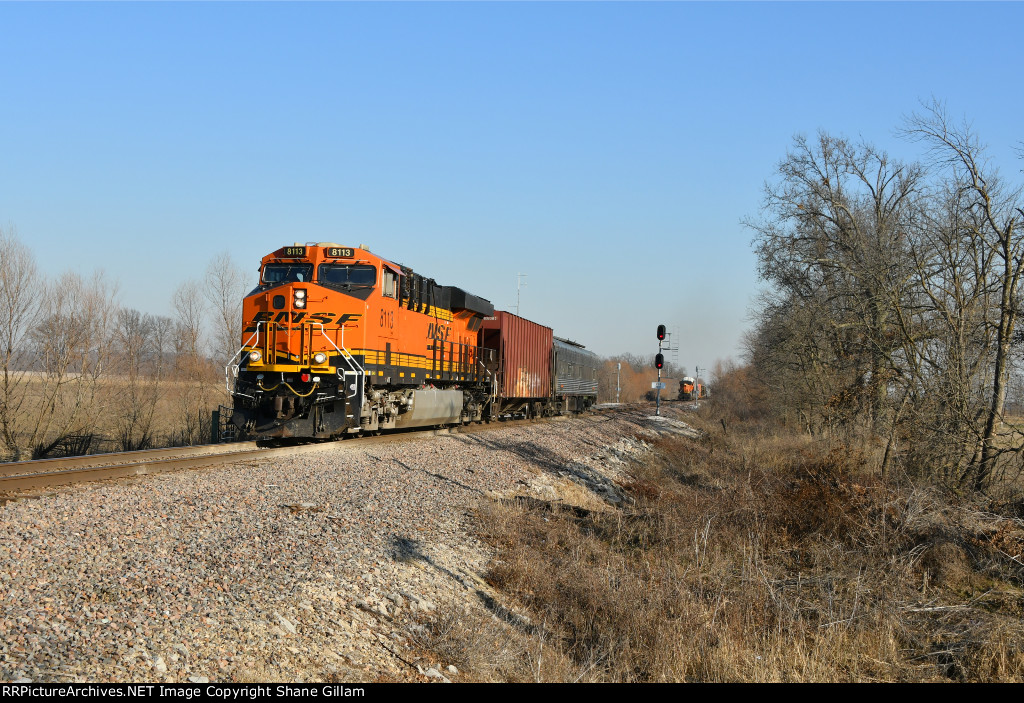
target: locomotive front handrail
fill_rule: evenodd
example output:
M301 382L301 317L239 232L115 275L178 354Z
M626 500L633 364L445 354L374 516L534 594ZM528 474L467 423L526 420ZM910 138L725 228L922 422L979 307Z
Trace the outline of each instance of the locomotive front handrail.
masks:
M254 338L258 340L259 328L263 323L262 321L257 323L256 329L254 333L230 359L225 367L225 375L226 389L230 396L233 392L230 387L230 383L229 370L236 379L241 364L232 364L236 357L239 357L242 352L245 351L246 347L252 346L251 342Z

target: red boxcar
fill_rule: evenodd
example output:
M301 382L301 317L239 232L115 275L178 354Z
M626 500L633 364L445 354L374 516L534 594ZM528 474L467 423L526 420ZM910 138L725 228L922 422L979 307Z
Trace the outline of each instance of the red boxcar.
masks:
M499 363L498 386L501 399L500 412L509 413L539 411L541 403L551 398L553 330L505 311L495 311L494 316L484 319L481 325L480 345L484 347L497 350ZM535 401L531 409L531 401Z

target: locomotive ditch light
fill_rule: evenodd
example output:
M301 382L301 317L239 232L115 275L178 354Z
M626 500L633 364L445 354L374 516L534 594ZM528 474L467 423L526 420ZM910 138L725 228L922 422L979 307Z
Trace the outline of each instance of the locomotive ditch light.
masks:
M262 358L262 354L257 350L253 350L248 353L248 359L250 363L259 363Z
M315 364L320 365L324 364L327 360L327 356L322 352L318 352L313 355L313 360Z

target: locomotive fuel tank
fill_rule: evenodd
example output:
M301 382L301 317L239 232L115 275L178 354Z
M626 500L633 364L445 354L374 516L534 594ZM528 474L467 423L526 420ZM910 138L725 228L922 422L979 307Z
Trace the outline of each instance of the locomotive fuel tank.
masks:
M447 390L428 389L410 391L408 411L397 418L395 426L400 428L428 426L459 423L463 413L464 403L464 393L460 390Z

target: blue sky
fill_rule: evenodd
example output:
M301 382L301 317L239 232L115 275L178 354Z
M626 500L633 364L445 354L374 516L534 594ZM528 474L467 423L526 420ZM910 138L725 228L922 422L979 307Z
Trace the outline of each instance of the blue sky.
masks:
M227 249L253 276L261 255L297 240L361 244L447 284L460 285L506 309L515 305L517 273L527 273L520 312L603 354L655 352L657 323L679 328L680 362L690 368L736 354L758 284L744 217L757 215L762 186L798 132L861 136L900 156L913 157L917 148L893 136L903 117L934 95L971 120L1005 174L1019 181L1022 164L1012 150L1024 140L1021 82L1023 3L0 3L0 224L14 226L48 273L101 268L120 283L123 305L167 315L175 286L202 273L212 256Z

